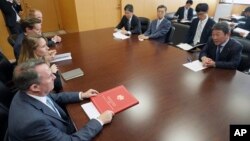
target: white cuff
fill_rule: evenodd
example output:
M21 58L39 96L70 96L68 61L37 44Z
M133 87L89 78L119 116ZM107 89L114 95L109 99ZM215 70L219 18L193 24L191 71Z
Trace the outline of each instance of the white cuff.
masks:
M100 119L96 118L95 118L101 125L102 127L104 124Z
M81 92L79 92L79 100L83 100L82 95L81 97Z
M131 35L132 34L131 31L127 31L127 34Z

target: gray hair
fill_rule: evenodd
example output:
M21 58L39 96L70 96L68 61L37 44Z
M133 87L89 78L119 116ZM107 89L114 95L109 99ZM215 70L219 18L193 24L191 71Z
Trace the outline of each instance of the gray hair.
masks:
M34 84L40 84L40 78L38 73L36 72L35 67L44 64L46 64L44 60L40 59L30 59L20 64L14 69L13 80L17 88L19 88L19 90L24 91L28 90L31 85Z

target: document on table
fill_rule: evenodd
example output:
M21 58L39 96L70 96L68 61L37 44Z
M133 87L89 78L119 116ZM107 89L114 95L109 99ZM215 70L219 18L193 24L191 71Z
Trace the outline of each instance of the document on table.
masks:
M72 53L65 53L61 54L55 55L54 59L50 62L53 63L66 60L71 60L72 59L71 54Z
M196 72L207 68L208 67L204 67L202 63L203 62L201 62L198 60L184 64L182 65L190 69L191 70L195 71Z
M240 33L244 33L244 35L247 35L250 31L249 31L238 27L234 29L233 32Z
M87 102L89 103L82 104L81 106L89 118L90 119L96 118L100 116L100 114L98 110L97 110L95 106L92 102Z
M193 46L189 44L185 43L181 43L177 45L176 46L186 51L188 51L197 47L201 47L206 45L206 43L203 43L197 44Z
M113 36L117 39L123 39L121 40L127 39L130 37L128 36L127 36L121 33L121 31L116 31L118 32L113 33Z

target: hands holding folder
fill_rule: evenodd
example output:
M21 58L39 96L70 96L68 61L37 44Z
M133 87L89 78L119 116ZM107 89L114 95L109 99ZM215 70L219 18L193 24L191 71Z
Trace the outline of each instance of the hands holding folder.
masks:
M110 110L106 110L105 112L101 113L99 117L97 117L98 120L102 122L102 124L106 124L111 122L114 115L114 112ZM92 97L97 96L98 93L99 95L99 92L93 89L89 89L88 91L84 92L80 92L80 99L88 98Z

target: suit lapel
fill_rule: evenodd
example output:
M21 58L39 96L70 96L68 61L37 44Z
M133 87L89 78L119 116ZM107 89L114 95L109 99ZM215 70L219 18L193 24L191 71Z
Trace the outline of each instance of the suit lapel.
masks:
M34 106L34 107L42 112L47 115L63 122L67 123L66 121L57 115L57 113L56 113L43 103L34 98L29 96L25 93L20 93L22 96L23 100ZM57 106L56 108L58 108ZM61 111L61 108L60 109Z
M227 43L224 47L220 55L220 60L222 58L226 58L226 57L228 53L230 48L228 47L230 47L230 43L231 39L229 39L229 41Z

